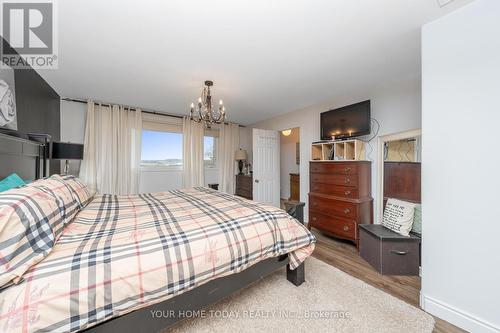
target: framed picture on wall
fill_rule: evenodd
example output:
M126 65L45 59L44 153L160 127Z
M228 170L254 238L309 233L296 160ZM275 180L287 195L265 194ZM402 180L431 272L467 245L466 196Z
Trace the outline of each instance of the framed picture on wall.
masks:
M17 130L17 117L16 108L15 89L14 74L14 70L5 65L0 69L0 128L15 130Z

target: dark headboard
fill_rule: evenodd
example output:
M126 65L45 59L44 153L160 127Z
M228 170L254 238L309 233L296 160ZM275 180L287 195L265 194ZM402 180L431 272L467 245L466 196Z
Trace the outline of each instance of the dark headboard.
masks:
M52 141L60 141L60 95L32 68L14 68L14 80L17 115L17 130L26 133L45 133L51 136ZM60 173L60 161L53 161L50 165L50 174ZM0 44L5 41L0 35Z
M421 203L421 162L384 162L384 207L388 198L394 198L414 203Z
M46 173L45 168L45 144L35 141L10 135L0 133L0 180L13 173L17 173L22 179L29 180L34 180L40 178Z

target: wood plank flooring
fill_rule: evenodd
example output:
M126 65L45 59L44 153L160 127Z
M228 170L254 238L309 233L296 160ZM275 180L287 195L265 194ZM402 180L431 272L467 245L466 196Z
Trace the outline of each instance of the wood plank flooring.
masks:
M394 276L383 276L376 271L366 262L359 256L356 247L351 243L342 241L326 236L314 229L313 232L317 238L317 244L313 256L318 259L335 267L347 273L412 305L419 307L419 296L421 285L420 277ZM436 323L434 329L434 333L451 333L466 332L461 329L434 316Z

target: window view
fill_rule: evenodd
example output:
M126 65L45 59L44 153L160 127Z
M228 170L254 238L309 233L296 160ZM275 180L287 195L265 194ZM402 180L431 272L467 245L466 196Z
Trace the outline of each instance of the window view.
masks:
M181 133L155 131L147 130L142 130L141 166L148 167L174 167L178 168L182 167L182 150L183 142ZM204 136L204 164L211 167L215 166L216 156L216 138L209 136Z
M145 166L182 167L182 147L183 145L181 133L165 132L142 130L141 166Z
M207 166L215 166L215 138L210 136L205 136L204 139L204 164Z

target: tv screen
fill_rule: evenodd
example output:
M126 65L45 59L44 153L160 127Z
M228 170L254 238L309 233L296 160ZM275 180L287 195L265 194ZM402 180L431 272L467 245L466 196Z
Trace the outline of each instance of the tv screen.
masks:
M370 134L371 130L371 105L370 100L347 106L321 113L321 140L331 140L332 136L336 138L347 138Z

